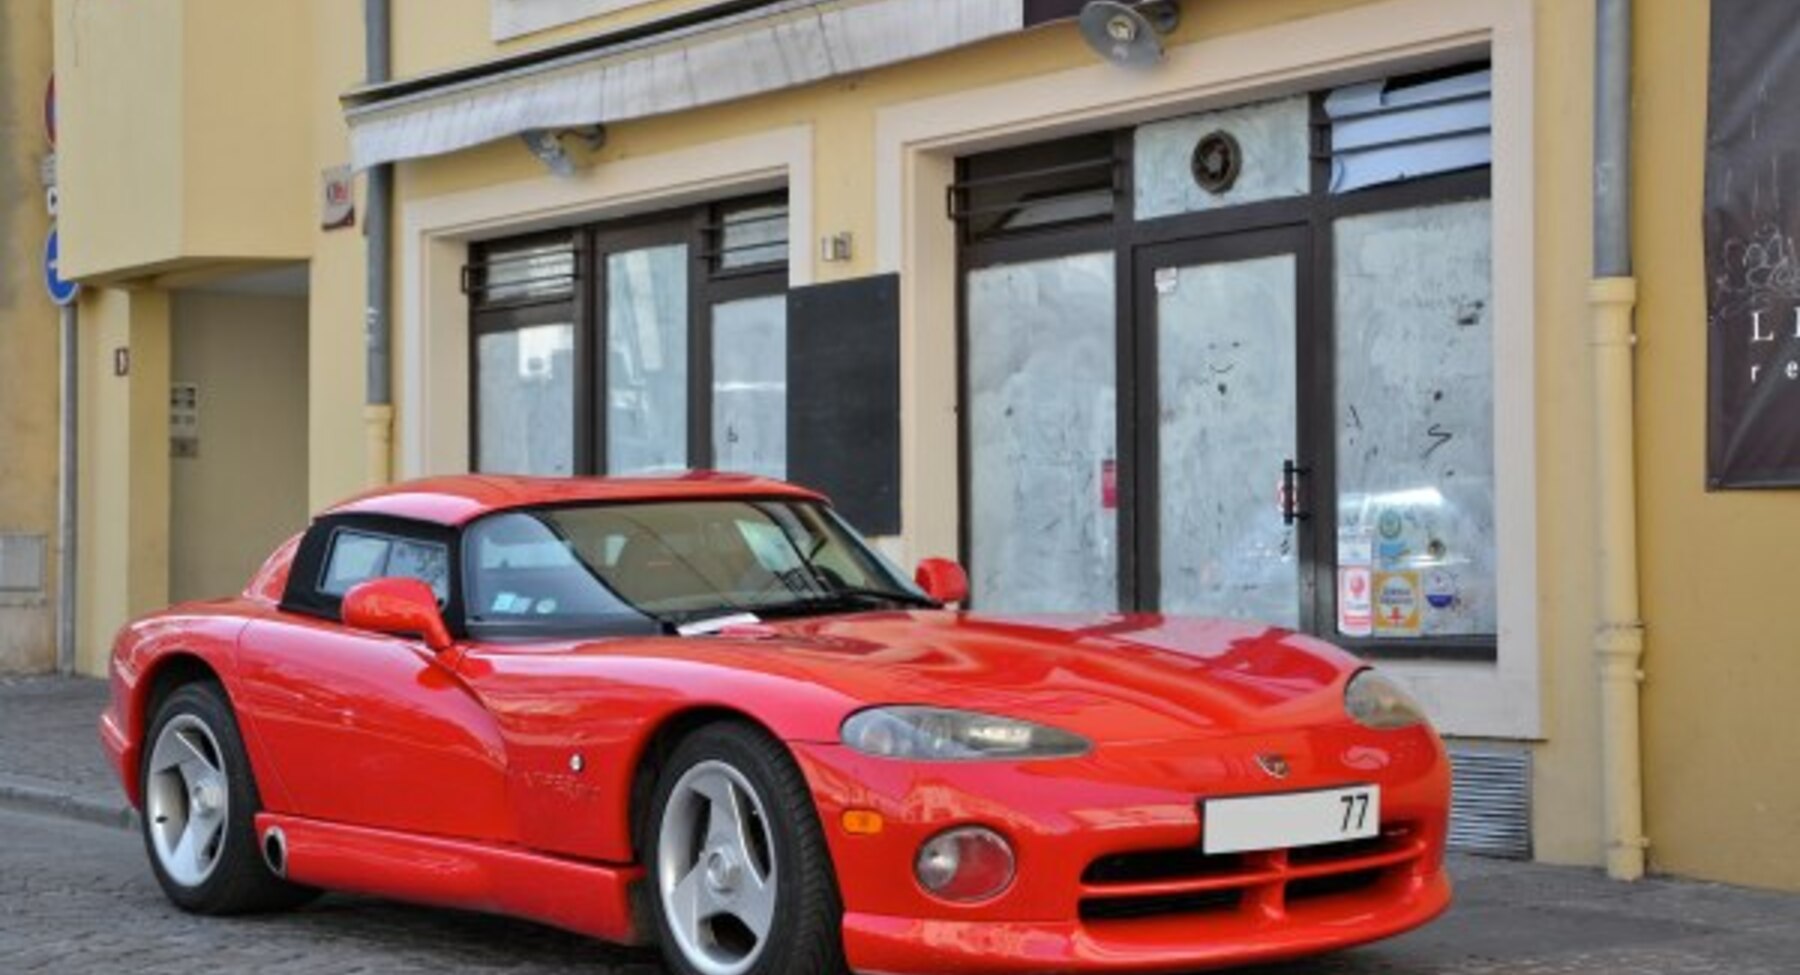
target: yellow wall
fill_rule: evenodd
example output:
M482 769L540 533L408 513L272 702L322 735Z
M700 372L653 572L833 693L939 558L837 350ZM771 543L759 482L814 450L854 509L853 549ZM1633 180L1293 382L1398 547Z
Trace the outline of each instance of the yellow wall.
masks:
M55 11L56 60L59 68L59 179L64 191L60 219L64 267L70 276L171 260L181 249L184 145L171 135L181 133L181 0L153 0L121 6L57 0ZM128 166L118 165L122 157L131 159Z
M184 256L202 260L223 256L240 260L305 258L311 248L311 229L318 225L319 168L311 164L306 108L313 86L309 60L313 50L314 0L186 0L183 68L185 217Z
M366 180L358 180L358 227L333 231L318 231L316 219L311 220L310 259L309 373L313 382L308 402L309 509L316 510L368 487L364 466L362 412L366 386L364 366L365 251L362 223L366 216ZM338 95L360 84L364 74L361 0L308 0L312 21L310 35L322 39L311 48L303 125L310 135L309 164L314 172L349 162L347 132Z
M311 86L306 66L312 27L305 0L263 0L251 5L228 0L148 0L121 5L56 0L56 52L64 79L58 87L64 120L59 159L63 192L63 260L70 276L128 278L156 271L190 269L223 260L298 259L307 255L307 224L318 175L310 163L303 105Z
M1800 692L1800 637L1793 612L1800 547L1800 497L1792 491L1705 492L1706 350L1702 220L1709 22L1707 5L1683 0L1638 0L1636 27L1634 241L1640 290L1637 409L1643 601L1647 630L1644 704L1648 833L1653 867L1683 874L1800 890L1800 846L1794 839L1800 808L1800 729L1793 715Z
M307 307L305 297L264 297L194 291L175 295L172 310L170 382L197 384L199 396L199 449L197 457L171 457L169 598L176 601L227 596L239 592L270 552L307 522Z
M78 582L78 664L84 673L103 674L113 635L128 619L167 604L169 479L168 409L169 373L169 305L166 294L151 290L91 289L81 297L80 453L81 483ZM130 358L127 375L115 374L117 351L125 350Z
M42 121L42 98L51 67L49 0L15 0L0 7L0 533L36 535L46 538L45 587L41 593L0 596L0 672L45 670L54 665L55 544L57 519L56 480L58 441L58 317L41 284L41 254L49 224L39 177L39 161L49 149Z
M1562 863L1596 864L1603 853L1601 809L1597 671L1591 646L1595 625L1595 537L1592 389L1587 294L1591 244L1591 148L1594 0L1536 0L1537 75L1536 84L1537 290L1538 598L1546 740L1534 754L1533 807L1535 853L1540 859Z

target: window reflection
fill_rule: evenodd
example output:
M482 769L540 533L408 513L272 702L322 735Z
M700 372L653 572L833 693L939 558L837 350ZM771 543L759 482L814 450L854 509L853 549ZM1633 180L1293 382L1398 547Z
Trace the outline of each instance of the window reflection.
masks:
M720 304L713 309L713 434L716 469L783 479L786 475L787 439L787 371L786 298L782 294Z
M688 381L688 247L676 244L610 254L607 259L607 329L608 363L606 408L608 472L619 473L676 471L687 467Z
M477 340L478 411L477 424L478 469L484 472L560 476L573 474L573 442L569 434L574 421L574 326L566 323L537 326L480 335Z
M967 278L972 590L983 610L1001 612L1110 610L1117 608L1117 517L1111 482L1116 467L1115 262L1112 253L1095 253L975 270Z

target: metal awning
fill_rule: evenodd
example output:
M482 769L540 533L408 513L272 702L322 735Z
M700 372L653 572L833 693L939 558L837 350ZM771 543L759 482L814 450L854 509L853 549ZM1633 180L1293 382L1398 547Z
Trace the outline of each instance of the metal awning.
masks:
M430 77L358 89L344 96L353 163L358 169L452 152L530 131L611 123L698 108L891 65L1021 30L1025 24L1023 0L779 0L770 3L726 5L729 13L544 59L510 58Z

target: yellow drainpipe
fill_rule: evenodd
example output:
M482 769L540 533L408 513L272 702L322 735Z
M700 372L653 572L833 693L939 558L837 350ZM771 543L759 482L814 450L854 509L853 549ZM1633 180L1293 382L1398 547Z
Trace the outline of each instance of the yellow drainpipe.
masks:
M1616 880L1636 880L1644 875L1647 843L1643 825L1639 702L1644 642L1638 599L1634 437L1633 314L1638 286L1634 277L1594 278L1589 293L1593 316L1598 525L1598 625L1595 636L1601 699L1603 783L1607 871Z
M383 487L393 482L392 457L394 407L390 404L369 404L364 406L365 440L365 468L369 487Z

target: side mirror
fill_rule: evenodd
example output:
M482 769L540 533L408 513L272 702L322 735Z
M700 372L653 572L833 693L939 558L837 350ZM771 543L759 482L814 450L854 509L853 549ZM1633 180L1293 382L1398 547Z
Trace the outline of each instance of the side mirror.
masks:
M964 602L968 598L969 584L965 570L955 561L931 557L920 562L915 573L915 582L929 597L941 603L956 604Z
M346 593L342 600L341 617L346 626L398 636L417 636L434 652L441 652L452 646L452 640L441 613L433 590L423 582L413 578L378 578L357 584Z

